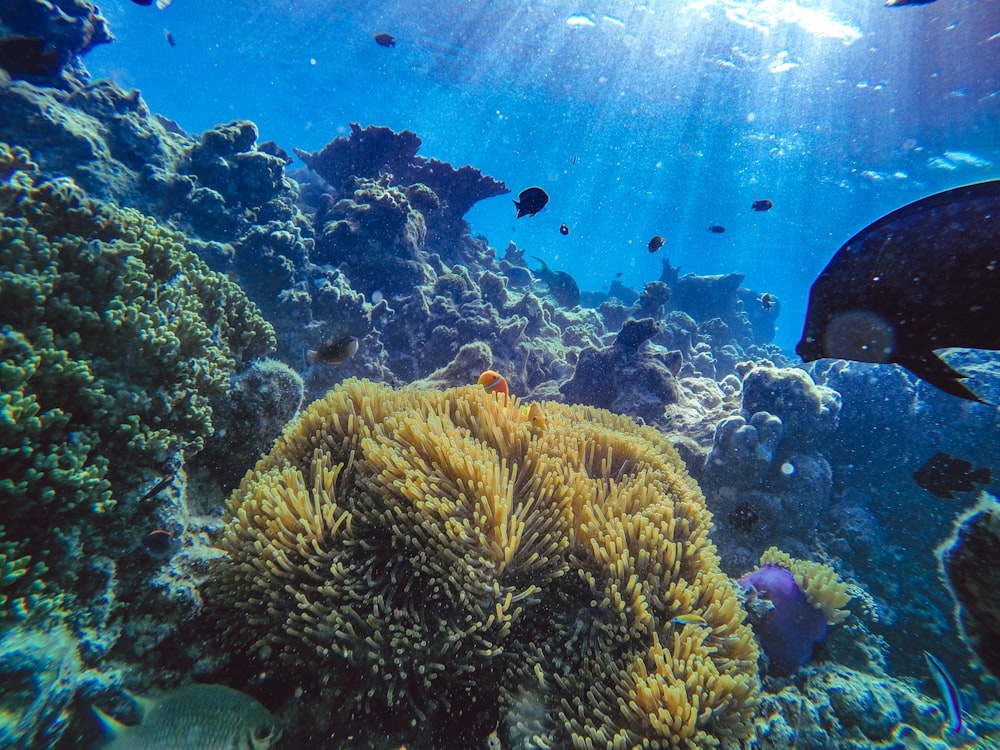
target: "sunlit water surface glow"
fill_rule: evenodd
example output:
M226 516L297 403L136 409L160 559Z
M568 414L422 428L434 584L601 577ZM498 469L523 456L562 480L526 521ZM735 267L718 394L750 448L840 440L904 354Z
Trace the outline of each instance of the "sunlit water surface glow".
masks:
M994 176L1000 160L1000 1L944 0L924 6L885 8L880 0L666 0L648 3L490 2L369 2L177 0L164 12L118 0L101 4L119 40L88 55L90 71L140 89L152 108L196 132L237 117L255 120L264 139L313 151L346 130L349 121L412 129L423 139L422 154L477 167L505 182L516 192L530 185L544 186L552 200L538 217L516 220L508 196L481 202L466 218L502 252L510 240L575 276L584 288L604 290L617 272L633 287L659 276L663 256L689 273L745 272L748 287L778 295L783 304L778 343L791 348L801 330L809 284L842 242L876 217L931 192ZM398 46L383 50L371 38L377 32L393 33ZM657 232L668 239L663 251L651 256L645 244ZM750 211L752 200L767 197L775 203L768 214ZM727 227L724 235L707 232L713 223ZM165 43L168 29L178 46Z

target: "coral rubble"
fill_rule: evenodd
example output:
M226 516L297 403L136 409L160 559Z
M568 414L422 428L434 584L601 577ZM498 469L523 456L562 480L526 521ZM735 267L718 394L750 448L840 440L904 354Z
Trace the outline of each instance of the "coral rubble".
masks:
M365 711L378 713L408 746L467 747L484 743L490 716L500 716L500 734L516 746L611 746L656 743L676 747L732 746L746 737L757 700L756 650L733 586L719 571L703 498L668 442L655 431L604 411L545 402L546 427L538 429L521 408L474 385L443 391L399 390L351 379L306 409L232 496L221 544L227 555L215 565L208 593L232 653L269 659L275 679L292 680L321 703L333 733L358 734ZM681 624L672 618L697 613L707 625Z

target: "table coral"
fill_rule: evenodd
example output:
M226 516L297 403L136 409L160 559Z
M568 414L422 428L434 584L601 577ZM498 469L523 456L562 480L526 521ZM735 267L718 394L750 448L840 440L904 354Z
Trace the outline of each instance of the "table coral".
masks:
M313 722L330 722L322 731L358 735L366 711L377 714L380 728L414 747L480 747L490 730L481 717L500 716L500 734L511 747L734 747L747 736L759 692L755 647L733 586L720 571L702 495L667 440L654 430L599 409L542 402L547 427L535 428L515 398L509 405L475 385L443 391L395 390L365 381L349 380L306 409L233 495L221 544L228 555L216 564L207 594L223 627L230 654L268 659L268 675L302 686L316 710L304 709ZM680 625L672 619L688 612L702 616L708 625Z
M0 483L0 508L7 540L35 562L52 558L74 561L51 567L46 578L60 586L87 586L79 579L79 546L92 542L91 534L69 531L105 512L178 455L194 453L213 430L211 400L226 394L234 371L273 347L273 332L235 284L212 272L181 244L181 238L136 211L95 202L68 178L43 179L26 151L0 144L0 172L9 177L0 187L0 295L4 301L0 341L3 418L0 422L0 454L8 470ZM6 592L11 601L23 601L23 592ZM6 606L0 616L17 613ZM116 513L124 523L127 511Z
M395 132L386 127L370 126L362 129L358 123L350 123L351 132L349 138L336 138L318 152L310 153L296 149L296 155L312 170L324 178L335 191L339 192L350 179L362 177L376 179L384 174L389 176L393 186L426 186L442 203L436 219L442 232L453 233L460 224L465 213L478 201L510 192L506 185L470 166L454 167L448 163L415 155L421 144L420 138L409 130Z

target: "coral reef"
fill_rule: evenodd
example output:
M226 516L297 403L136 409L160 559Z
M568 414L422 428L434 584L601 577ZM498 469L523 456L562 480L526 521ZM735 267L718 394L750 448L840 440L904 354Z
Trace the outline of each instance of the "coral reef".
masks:
M173 196L174 172L183 159L185 149L190 145L187 138L170 131L152 115L137 91L126 92L110 81L80 83L68 91L29 85L28 81L18 81L0 89L0 103L6 116L0 122L0 140L29 149L43 173L70 177L91 196L136 208L165 219L164 203Z
M292 420L302 402L304 390L303 380L297 372L283 363L269 359L258 359L234 376L229 390L225 397L213 402L213 434L205 440L204 449L189 462L189 475L204 473L210 474L207 482L199 482L199 492L193 493L201 506L210 494L209 486L227 494L236 487L243 475L271 446L280 435L285 425Z
M796 680L778 683L775 691L765 693L755 724L754 746L766 750L829 750L867 750L874 748L901 750L900 735L939 736L942 716L933 703L904 682L885 676L856 671L842 666L828 664L805 668ZM939 744L917 745L921 747L945 749L946 745L938 740Z
M77 85L85 73L78 59L97 46L114 40L107 23L97 6L85 0L63 0L57 4L39 0L0 0L0 17L2 21L0 39L20 45L18 55L8 54L6 73L13 78L27 80L39 85L68 88Z
M569 402L588 404L618 412L627 412L653 424L662 418L665 406L675 403L679 397L679 388L669 366L651 352L644 351L646 343L659 332L660 326L652 317L639 320L626 320L612 345L599 350L590 348L581 352L571 379L560 390Z
M996 498L984 493L978 503L956 520L953 535L938 548L942 576L955 602L955 616L963 640L985 668L995 676L1000 675L1000 572L995 564L1000 557L1000 505Z
M32 628L34 633L61 633L55 623L64 623L85 666L97 673L125 631L140 641L153 629L176 633L199 604L190 596L172 611L179 616L164 622L157 617L171 611L145 595L159 565L136 550L142 534L160 524L183 533L186 510L175 494L183 464L213 432L213 406L225 400L234 375L273 346L274 332L241 290L226 278L213 272L184 246L181 237L134 210L94 201L70 179L40 176L27 150L0 145L0 169L8 178L0 187L0 297L4 298L0 367L0 459L6 468L0 482L0 577L0 628ZM88 678L87 697L103 689L99 679Z
M81 677L82 665L76 649L76 642L62 622L56 620L44 628L21 625L0 628L0 701L0 746L14 750L54 747L66 729L74 696Z
M803 370L754 367L743 377L741 414L722 419L716 426L713 445L699 478L726 538L726 556L732 562L754 559L765 546L778 545L804 554L832 498L832 470L822 451L836 427L841 402L838 392L815 384Z
M347 138L338 138L330 142L320 151L312 154L296 149L296 154L312 170L321 176L336 192L340 192L351 179L364 176L373 178L388 177L390 185L407 187L424 186L437 201L433 230L448 234L454 233L468 210L478 201L510 192L503 182L499 182L470 166L455 168L450 163L415 155L421 144L420 138L410 131L395 132L388 128L375 126L363 128L357 123L350 123L351 135Z
M367 296L377 289L390 296L409 292L415 287L433 282L432 270L428 266L424 250L427 232L425 214L439 206L437 197L423 185L416 185L405 188L393 186L389 174L377 180L358 178L337 202L327 196L316 217L317 237L315 248L310 257L313 263L338 266L350 280L352 287Z
M516 746L630 746L647 742L678 747L733 746L746 737L757 699L756 652L733 586L719 571L703 498L668 442L656 431L601 410L543 402L547 427L538 430L515 398L510 404L476 385L443 391L399 390L351 379L306 409L232 496L221 545L227 555L214 566L208 593L234 659L268 659L268 678L293 681L319 710L302 708L312 720L329 719L320 730L342 736L364 733L366 711L383 716L382 730L416 748L480 746L499 715L501 737ZM672 618L689 613L705 618L706 626L677 624Z

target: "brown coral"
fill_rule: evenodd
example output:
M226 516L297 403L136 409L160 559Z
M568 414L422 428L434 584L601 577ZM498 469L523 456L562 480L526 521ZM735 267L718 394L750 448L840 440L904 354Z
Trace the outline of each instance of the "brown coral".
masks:
M215 568L209 594L218 604L230 643L280 660L321 682L324 705L340 706L333 721L344 731L360 732L357 709L386 711L409 746L478 746L492 727L476 717L501 717L501 732L510 746L707 747L737 744L747 736L759 692L755 646L732 586L719 570L704 499L672 447L658 432L602 410L545 403L546 429L534 427L516 399L509 405L475 385L443 391L399 390L351 379L306 409L232 496L222 546L228 554ZM707 624L676 624L672 618L694 612ZM472 701L478 710L453 710Z

